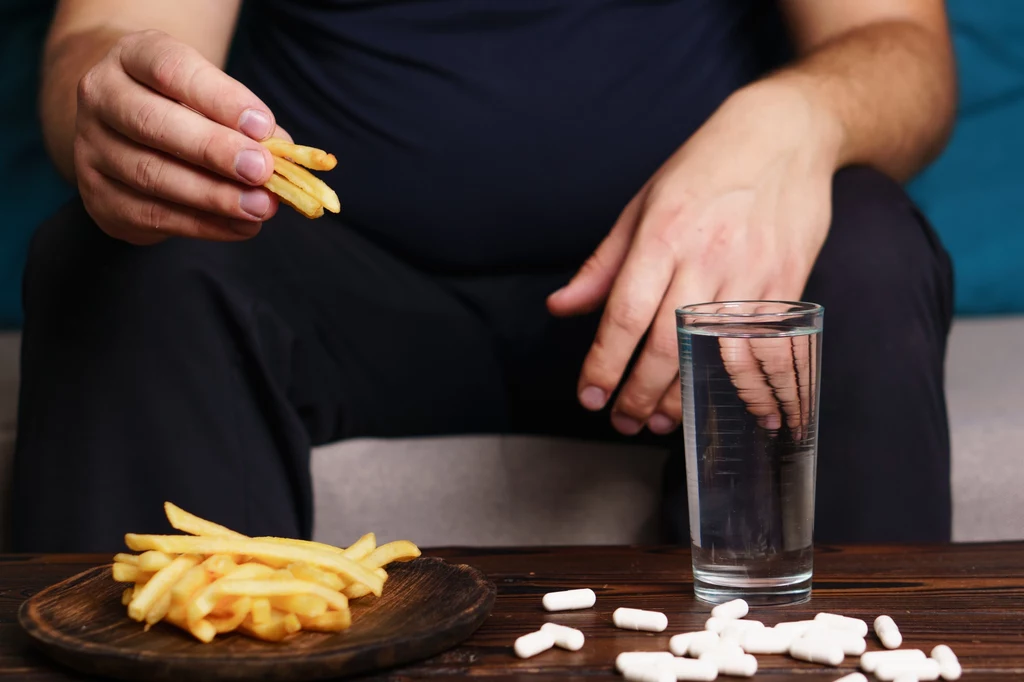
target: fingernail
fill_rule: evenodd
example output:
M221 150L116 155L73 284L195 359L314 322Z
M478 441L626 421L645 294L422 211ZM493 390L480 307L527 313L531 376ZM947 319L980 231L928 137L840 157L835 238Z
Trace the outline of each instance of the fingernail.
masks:
M775 414L771 414L766 416L764 422L766 430L775 430L779 429L781 425L781 421L779 415Z
M592 386L588 386L581 391L579 398L582 405L589 410L596 411L603 408L607 399L605 392L600 388Z
M257 140L261 140L265 139L271 135L274 128L274 124L272 119L266 112L255 109L247 109L240 116L238 125L240 130L247 135Z
M235 162L235 169L238 175L249 182L256 183L262 182L266 171L266 164L263 151L251 150L243 150L238 153Z
M258 219L262 219L270 209L270 198L266 191L258 189L250 189L242 192L239 202L240 208L245 212L251 216Z
M676 421L667 416L659 413L657 413L652 416L648 422L649 429L654 433L661 435L667 434L674 430L676 426Z
M611 421L615 429L625 435L635 435L641 430L642 426L641 422L627 415L620 413L612 413L611 417Z

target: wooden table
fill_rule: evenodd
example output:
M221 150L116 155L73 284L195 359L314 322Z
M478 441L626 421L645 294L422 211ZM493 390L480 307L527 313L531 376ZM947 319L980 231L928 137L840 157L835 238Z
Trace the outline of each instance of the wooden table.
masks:
M709 607L693 600L688 550L676 548L585 548L545 549L437 549L426 554L475 565L485 571L499 588L493 613L471 640L435 658L393 672L393 678L434 678L466 675L485 676L490 680L521 678L565 680L570 677L618 679L611 666L617 652L636 649L665 650L670 634L702 628ZM930 650L935 644L946 643L961 657L966 682L1024 680L1024 542L922 547L818 547L816 557L814 594L810 603L795 607L755 609L751 616L769 623L810 617L818 611L833 611L870 620L883 612L893 616L903 631L906 646ZM32 650L15 617L22 600L47 585L110 559L105 556L0 556L0 678L31 682L81 680L86 678L58 668ZM587 645L577 653L553 650L528 660L517 660L510 650L514 639L550 620L578 627L587 634ZM759 656L760 670L753 680L829 682L854 669L851 657L841 669L804 664L782 656ZM610 623L610 613L619 606L658 609L669 615L669 630L659 635L616 630ZM595 609L549 615L541 609L541 595L547 591L589 586L599 594ZM879 648L872 636L869 649Z

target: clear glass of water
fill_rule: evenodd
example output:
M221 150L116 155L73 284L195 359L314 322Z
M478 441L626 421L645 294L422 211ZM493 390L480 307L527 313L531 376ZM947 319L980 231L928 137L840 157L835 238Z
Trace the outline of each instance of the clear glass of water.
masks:
M695 597L714 604L741 597L754 605L800 603L810 598L813 563L812 548L816 470L818 405L823 307L812 303L773 301L737 301L689 305L676 310L678 333L688 498Z

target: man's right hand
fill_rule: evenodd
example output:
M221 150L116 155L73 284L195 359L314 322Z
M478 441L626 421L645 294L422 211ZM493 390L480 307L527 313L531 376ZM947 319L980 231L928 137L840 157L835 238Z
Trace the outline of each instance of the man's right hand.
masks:
M258 142L273 135L289 137L277 127L271 111L252 92L205 59L199 52L161 32L149 30L126 35L79 81L73 164L84 205L97 224L110 236L138 245L153 244L173 235L220 241L245 240L257 234L263 221L273 216L279 203L263 186L273 172L272 155Z

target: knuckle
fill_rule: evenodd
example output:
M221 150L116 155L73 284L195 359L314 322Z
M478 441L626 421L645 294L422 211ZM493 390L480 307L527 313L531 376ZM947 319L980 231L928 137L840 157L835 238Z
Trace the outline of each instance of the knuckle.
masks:
M191 70L187 65L187 52L179 45L168 45L157 52L149 66L151 76L159 89L166 90L174 88L176 84L182 80L186 82L192 77Z
M617 301L609 307L609 321L616 327L631 334L638 335L644 332L647 326L647 322L639 308L634 304L628 301Z
M136 187L148 194L153 194L157 193L162 184L165 169L165 165L159 158L152 154L143 154L136 163L133 175L133 181Z
M135 113L133 127L144 140L155 140L159 137L163 124L166 113L161 101L155 98L151 98L143 103Z
M647 350L655 359L672 364L676 361L678 353L678 347L676 342L672 335L666 334L657 334L652 332L648 341Z

